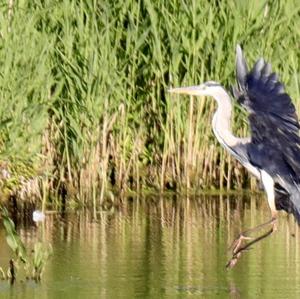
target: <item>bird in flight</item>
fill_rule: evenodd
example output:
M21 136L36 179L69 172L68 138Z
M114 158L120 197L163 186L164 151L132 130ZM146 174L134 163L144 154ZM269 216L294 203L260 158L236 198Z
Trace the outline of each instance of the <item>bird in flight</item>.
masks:
M234 157L252 174L263 184L271 212L271 219L265 223L241 233L232 245L232 257L226 266L230 268L234 266L243 252L251 245L266 237L276 230L278 210L283 210L293 215L300 226L300 149L299 124L295 108L290 97L285 91L283 84L279 81L278 77L271 69L271 65L260 58L249 72L241 47L237 44L236 53L236 74L237 86L233 88L233 94L237 101L241 105L248 111L251 136L247 138L239 138L233 135L231 128L232 102L230 96L219 83L211 81L195 86L183 87L170 89L168 92L198 96L212 96L217 102L218 106L212 121L212 125L215 136L224 148ZM251 238L249 234L266 226L271 226L270 230L255 239ZM247 244L243 245L245 240L251 240Z

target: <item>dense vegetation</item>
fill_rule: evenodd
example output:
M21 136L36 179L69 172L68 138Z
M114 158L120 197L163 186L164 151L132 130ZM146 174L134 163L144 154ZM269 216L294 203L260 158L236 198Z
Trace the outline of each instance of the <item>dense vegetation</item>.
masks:
M148 188L185 190L190 189L225 188L230 189L250 186L248 176L219 146L212 135L210 122L216 104L211 99L192 99L168 95L167 89L172 86L190 85L209 80L221 81L227 87L234 83L235 45L240 42L250 63L262 55L272 62L273 69L279 72L298 109L300 104L298 70L300 70L299 59L300 21L298 1L245 1L241 0L215 1L157 1L35 0L8 0L0 6L0 142L1 187L3 195L17 192L22 198L33 193L44 199L50 194L74 194L84 202L86 197L102 203L109 190L116 192L130 190L139 191ZM234 131L240 136L247 135L246 115L236 107L234 121Z

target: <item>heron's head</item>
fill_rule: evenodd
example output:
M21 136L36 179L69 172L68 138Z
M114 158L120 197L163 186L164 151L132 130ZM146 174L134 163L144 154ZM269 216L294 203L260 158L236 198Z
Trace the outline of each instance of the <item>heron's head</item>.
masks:
M216 98L220 93L224 91L223 87L218 83L213 81L209 81L200 85L194 86L185 87L173 88L168 91L171 93L184 94L196 96L211 96Z

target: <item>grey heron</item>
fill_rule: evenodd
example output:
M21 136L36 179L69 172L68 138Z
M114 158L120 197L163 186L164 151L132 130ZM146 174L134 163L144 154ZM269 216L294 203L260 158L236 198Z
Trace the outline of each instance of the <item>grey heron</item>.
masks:
M253 244L276 230L277 210L283 210L294 215L296 220L300 225L300 148L299 125L295 107L276 74L271 72L271 65L260 58L249 72L241 47L237 44L236 53L236 72L237 86L233 88L233 94L236 99L249 113L249 121L251 134L250 138L239 138L233 135L231 128L232 105L231 98L224 88L218 82L210 81L197 86L181 87L168 90L172 93L185 94L196 96L212 96L217 102L217 108L212 121L212 125L215 136L224 148L255 176L261 181L267 196L268 202L271 212L271 220L255 228L242 233L234 242L232 258L227 266L233 267L243 251ZM242 246L242 241L250 238L247 234L266 225L271 225L271 230L250 242L248 245Z

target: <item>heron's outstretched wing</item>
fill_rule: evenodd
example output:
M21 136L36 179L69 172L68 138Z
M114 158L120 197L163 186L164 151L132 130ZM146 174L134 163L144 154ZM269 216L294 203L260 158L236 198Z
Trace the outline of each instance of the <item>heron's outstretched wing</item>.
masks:
M266 136L267 138L272 131L272 136L282 136L283 133L287 133L287 137L293 138L295 133L297 136L300 128L294 106L289 96L285 91L283 84L278 79L277 75L271 71L271 65L265 62L262 58L257 61L251 71L248 71L248 68L240 46L237 46L236 65L236 71L238 87L234 88L233 92L239 103L247 109L250 113L249 117L253 141L264 139Z
M251 132L251 141L248 145L247 149L250 162L259 169L263 169L269 173L277 184L284 188L289 196L291 211L300 223L300 148L299 125L295 108L289 96L285 91L283 84L279 81L277 75L271 72L271 65L260 59L256 62L253 68L249 71L244 57L241 48L237 45L236 68L238 86L233 89L233 93L239 103L247 109L249 113L249 120Z
M294 171L299 178L300 184L300 150L299 123L297 117L295 108L289 96L285 91L283 85L278 79L276 74L271 72L271 66L262 59L258 60L250 72L248 70L247 65L240 46L237 46L236 69L238 87L234 88L234 94L240 104L248 110L251 133L251 143L256 145L265 146L269 146L283 154L286 161Z

